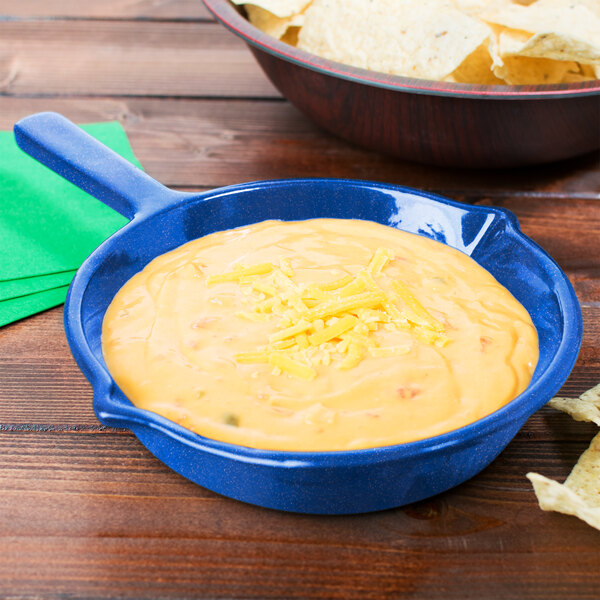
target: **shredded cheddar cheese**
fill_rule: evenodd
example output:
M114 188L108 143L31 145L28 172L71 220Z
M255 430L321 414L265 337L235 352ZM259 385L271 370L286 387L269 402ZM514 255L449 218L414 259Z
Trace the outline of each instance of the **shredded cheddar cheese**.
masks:
M335 290L340 288L348 284L353 281L352 276L348 275L339 279L326 284L312 285L307 287L305 291L309 292L309 290L314 289L322 292Z
M398 281L394 281L393 284L394 289L406 306L408 313L407 318L416 325L420 325L438 332L442 332L443 328L442 324L438 322L435 318L431 316L421 304L408 289L404 284Z
M368 273L373 274L377 274L381 272L385 265L390 259L394 258L394 253L388 249L378 248L374 254L367 268Z
M358 318L350 314L347 314L334 323L315 333L308 338L310 344L316 346L329 341L340 336L343 333L353 328L358 322Z
M268 360L269 364L279 368L282 371L307 380L313 379L316 375L316 371L310 367L302 364L292 359L288 356L280 352L270 352Z
M303 319L295 325L280 330L273 334L269 338L269 342L271 343L295 336L299 334L303 333L311 327L311 323Z
M378 357L400 356L410 352L410 345L381 347L374 334L380 329L389 330L400 329L412 332L416 339L426 344L442 346L448 342L443 325L429 313L404 283L396 280L392 281L392 290L386 292L375 279L395 255L390 249L377 248L367 266L354 276L347 275L328 283L297 285L293 280L294 272L289 258L280 258L279 265L264 263L252 266L236 265L231 272L211 276L206 280L209 285L232 282L251 287L251 310L239 311L236 315L252 321L277 320L277 329L269 337L266 345L255 352L237 354L234 358L239 363L272 365L274 373L283 373L309 380L316 376L315 366L335 363L340 369L351 369L362 361L365 356Z

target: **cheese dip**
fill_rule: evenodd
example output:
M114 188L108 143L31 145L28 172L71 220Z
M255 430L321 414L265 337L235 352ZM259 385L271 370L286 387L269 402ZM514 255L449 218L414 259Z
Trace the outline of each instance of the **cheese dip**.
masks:
M385 446L431 437L474 422L508 403L527 387L538 360L538 335L526 310L493 276L462 252L432 240L366 220L316 219L296 222L267 221L202 237L156 258L122 287L108 308L103 322L102 348L107 367L119 387L135 405L160 414L208 438L256 448L303 451L333 451Z

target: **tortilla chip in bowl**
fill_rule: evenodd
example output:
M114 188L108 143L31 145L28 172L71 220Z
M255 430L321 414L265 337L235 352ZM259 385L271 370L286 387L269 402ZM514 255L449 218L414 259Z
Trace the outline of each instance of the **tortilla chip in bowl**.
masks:
M540 0L525 7L508 1L494 2L495 12L488 0L434 0L412 4L382 0L372 3L325 0L278 2L262 0L236 8L229 0L204 0L208 8L227 27L246 42L269 78L285 97L324 129L360 146L418 162L457 167L510 167L553 162L596 150L600 147L600 79L600 50L595 27L600 18L587 0L576 1L577 14L573 15L556 0ZM566 22L570 29L566 31L537 18L534 11L555 12L555 22ZM393 16L383 10L388 5L406 7Z

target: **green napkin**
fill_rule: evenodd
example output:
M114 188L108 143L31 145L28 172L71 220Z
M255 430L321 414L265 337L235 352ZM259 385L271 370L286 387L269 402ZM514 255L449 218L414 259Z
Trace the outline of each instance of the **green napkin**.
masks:
M126 219L88 194L82 191L31 158L17 147L12 132L0 132L0 326L63 303L69 284L81 262L104 240L126 223ZM108 122L81 126L89 133L139 167L124 131L118 122Z
M60 272L77 269L81 263L96 247L116 230L126 223L126 219L94 198L63 179L18 149L11 132L0 132L0 281ZM140 166L132 151L125 133L118 122L110 122L83 126L86 131L138 166Z
M0 301L0 327L12 322L53 307L62 304L65 300L68 289L68 285L51 289L21 297Z
M0 301L15 298L66 285L69 285L76 271L70 270L63 273L55 273L51 274L4 281L0 281Z

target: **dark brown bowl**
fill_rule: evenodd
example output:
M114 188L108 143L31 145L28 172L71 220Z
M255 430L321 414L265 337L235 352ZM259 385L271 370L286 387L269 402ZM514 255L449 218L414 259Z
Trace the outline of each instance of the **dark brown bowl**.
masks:
M222 24L246 41L267 76L288 100L326 130L358 145L414 161L445 166L470 167L512 167L562 160L600 148L600 80L565 84L514 86L496 86L450 83L388 75L348 66L319 57L274 39L253 26L226 0L204 0L207 7Z

